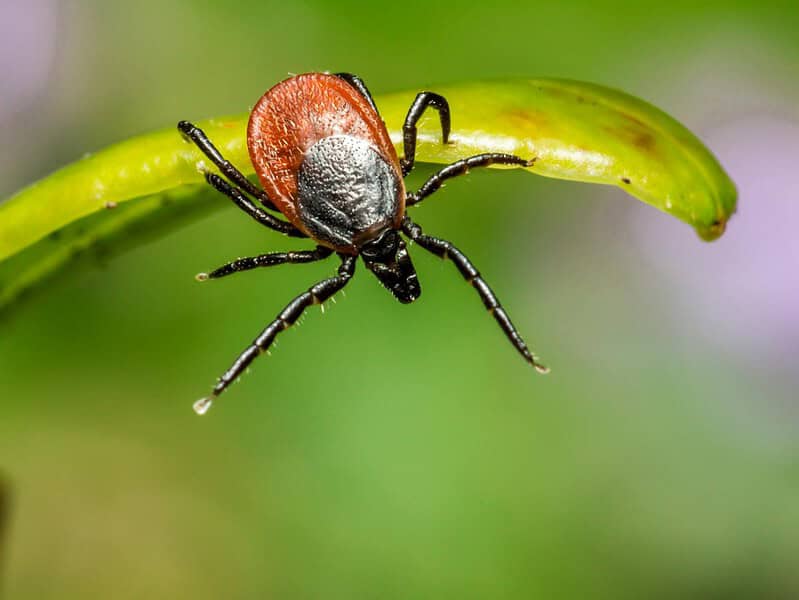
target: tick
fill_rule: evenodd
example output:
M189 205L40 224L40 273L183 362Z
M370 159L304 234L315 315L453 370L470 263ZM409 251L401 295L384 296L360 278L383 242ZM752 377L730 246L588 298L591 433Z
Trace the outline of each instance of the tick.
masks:
M293 325L307 307L325 302L346 285L354 274L358 257L399 302L410 303L421 297L421 287L402 235L439 257L452 261L465 280L470 283L516 350L541 374L548 371L528 348L490 287L467 257L449 241L427 235L406 213L406 207L414 206L439 189L444 181L467 173L471 168L499 164L529 167L536 161L508 154L486 153L459 160L434 173L416 192L406 192L403 178L413 170L419 118L430 107L438 112L444 145L450 140L450 108L445 97L427 90L419 93L410 107L403 126L404 157L399 159L371 95L361 78L351 74L308 73L287 78L266 92L251 111L247 132L248 152L263 189L253 184L221 154L201 130L185 120L177 128L207 156L224 177L208 171L206 180L258 223L287 236L314 240L316 249L271 253L234 260L197 277L201 282L256 268L318 261L336 254L340 262L335 276L322 280L292 300L253 341L218 380L210 395L194 403L195 412L203 415L218 396L260 355L268 350L278 334Z

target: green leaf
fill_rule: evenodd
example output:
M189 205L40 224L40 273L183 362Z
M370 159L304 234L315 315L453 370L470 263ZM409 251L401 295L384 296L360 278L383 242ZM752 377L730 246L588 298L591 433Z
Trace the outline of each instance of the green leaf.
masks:
M481 152L507 152L538 159L528 171L550 177L613 185L693 226L705 241L720 237L736 205L736 188L711 153L686 128L660 110L627 94L592 84L554 79L534 79L457 84L433 88L451 101L453 131L450 144L442 146L436 114L427 114L420 121L417 162L447 163ZM68 264L110 256L165 232L225 202L222 197L214 197L203 183L202 171L212 167L201 153L173 128L133 138L77 161L19 192L0 206L0 309ZM253 173L245 142L247 115L198 122L223 154L247 174ZM375 100L401 154L401 126L415 91L378 96Z

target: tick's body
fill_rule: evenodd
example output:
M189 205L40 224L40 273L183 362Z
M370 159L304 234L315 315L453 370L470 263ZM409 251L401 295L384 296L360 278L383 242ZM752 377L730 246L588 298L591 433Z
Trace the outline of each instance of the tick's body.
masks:
M250 117L247 136L250 156L264 190L278 209L297 229L335 251L355 255L362 243L374 237L374 233L388 227L399 228L404 212L405 190L398 158L382 120L364 96L342 78L325 74L305 74L283 81L268 91L255 106Z
M443 97L430 92L420 92L410 109L403 128L404 156L400 161L368 90L360 79L352 75L311 73L292 77L274 86L259 100L251 114L247 132L248 152L264 190L258 189L221 155L200 130L184 120L177 127L207 155L233 185L216 175L205 173L209 183L232 199L234 203L260 223L289 236L311 238L319 244L315 250L268 254L235 260L197 279L219 278L243 270L280 264L313 262L337 253L341 261L337 276L321 281L293 300L253 342L219 380L211 395L195 404L195 410L203 414L214 399L261 353L269 347L278 333L293 324L307 306L322 303L345 285L353 275L358 255L391 293L402 303L413 302L421 293L417 276L399 231L440 257L452 260L466 280L477 290L487 308L523 357L540 372L547 372L528 349L499 302L471 262L449 242L428 236L405 213L406 206L414 205L438 189L444 180L467 172L469 168L495 164L531 166L534 161L507 154L484 154L458 161L436 173L414 194L406 194L403 178L413 168L416 139L416 123L427 107L435 108L439 112L444 144L448 140L450 125L449 105ZM247 195L259 200L266 209L281 212L288 222L257 206Z

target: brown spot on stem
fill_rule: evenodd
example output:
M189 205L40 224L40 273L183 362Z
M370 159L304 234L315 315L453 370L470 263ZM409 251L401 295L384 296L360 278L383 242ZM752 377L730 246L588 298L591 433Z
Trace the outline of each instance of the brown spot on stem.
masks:
M634 136L633 144L643 150L650 152L654 151L656 143L654 136L648 132L641 132Z
M696 226L696 230L699 236L705 241L712 241L720 237L725 232L726 226L726 220L716 220L707 227L701 226Z
M516 127L517 126L525 130L532 130L538 132L546 129L549 125L549 118L543 112L531 110L519 109L512 109L505 113L506 118Z
M628 123L621 126L611 127L606 126L602 128L612 136L634 146L640 150L655 157L658 155L657 145L657 141L654 135L642 124L639 126Z
M646 124L642 121L636 117L630 114L626 113L619 113L619 115L634 125L640 128L644 129L648 128Z

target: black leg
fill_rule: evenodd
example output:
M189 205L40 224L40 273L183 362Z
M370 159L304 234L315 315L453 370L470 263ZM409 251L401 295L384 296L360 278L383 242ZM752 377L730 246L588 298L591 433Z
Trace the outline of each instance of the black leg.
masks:
M195 277L199 281L204 281L208 279L216 279L230 275L237 272L263 267L267 267L285 264L298 264L319 261L331 255L334 250L321 246L317 246L316 250L280 252L265 254L253 257L240 258L225 264L209 273L200 273Z
M403 176L406 176L414 167L417 132L416 124L428 106L436 109L439 113L443 142L444 144L448 143L450 132L450 111L448 102L443 96L427 91L418 93L408 112L403 127L404 157L400 160Z
M527 160L514 155L495 153L486 153L460 160L445 167L430 177L420 188L417 192L408 195L406 199L406 205L411 206L416 204L439 189L445 180L466 174L474 167L486 167L492 164L517 165L527 167L533 166L537 158Z
M373 97L362 79L355 74L341 72L343 73L335 73L336 76L344 80L357 90L369 103L375 112L379 114L379 112L375 104Z
M180 121L177 128L204 153L220 170L229 181L263 203L268 209L277 210L264 191L257 187L231 163L224 158L203 131L188 121Z
M254 341L240 355L233 364L219 379L209 396L201 399L194 404L194 410L199 414L204 414L210 407L214 399L218 397L232 382L236 380L257 356L268 349L278 334L295 323L305 309L314 304L321 304L343 288L353 276L357 257L340 254L341 262L337 276L323 280L310 288L290 302Z
M539 373L546 373L550 370L540 363L533 353L529 349L491 289L481 276L479 272L465 255L450 242L423 234L421 228L405 216L402 227L404 232L421 247L442 258L452 260L464 279L472 285L480 296L487 310L491 313L510 341L527 362L533 366Z
M291 224L272 215L256 205L237 188L233 187L216 174L210 173L206 173L206 179L210 185L230 198L242 210L259 223L278 232L291 237L308 237L297 229Z

